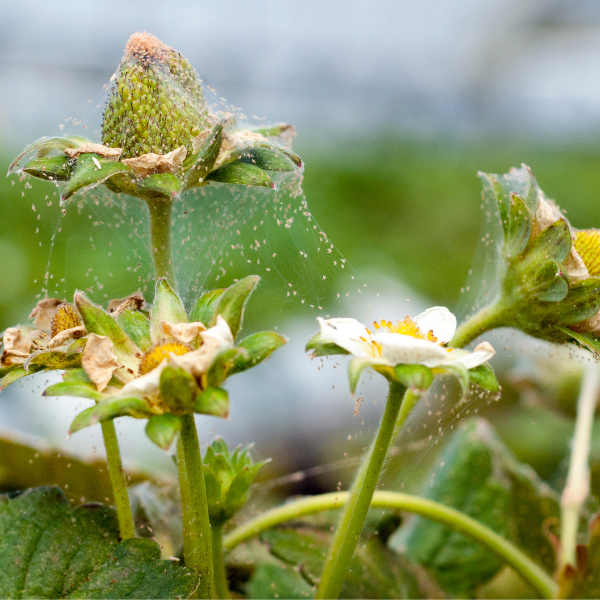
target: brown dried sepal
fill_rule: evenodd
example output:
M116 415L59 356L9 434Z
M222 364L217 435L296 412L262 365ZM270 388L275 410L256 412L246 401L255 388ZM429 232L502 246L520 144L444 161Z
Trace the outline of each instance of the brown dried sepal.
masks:
M202 331L206 331L206 327L202 322L182 323L173 323L166 320L162 320L160 322L163 333L173 338L178 342L185 344L191 343Z
M143 308L145 304L145 300L142 292L137 291L125 298L111 300L108 304L107 311L116 318L119 314L125 310L139 310Z
M99 392L104 391L112 377L114 371L120 367L114 350L112 341L106 336L101 336L94 333L90 333L82 354L82 367Z
M122 148L111 148L101 144L91 143L87 143L74 149L68 148L64 150L65 154L70 158L76 158L82 154L93 153L101 156L110 160L117 160L122 153Z
M48 331L51 329L51 324L56 308L66 301L55 298L51 298L47 297L39 301L29 315L29 319L33 319L33 323L37 328Z
M81 325L75 327L64 330L58 333L50 340L47 347L50 349L56 348L72 340L78 339L86 335L87 333L85 326Z
M6 329L3 339L4 348L0 359L0 363L3 367L7 367L24 362L29 355L32 343L31 339L28 334L17 327L11 327Z
M187 153L185 146L181 146L167 154L163 155L152 153L145 154L134 158L123 159L122 163L132 168L135 173L143 177L146 177L153 174L164 173L175 173L183 163L186 157Z

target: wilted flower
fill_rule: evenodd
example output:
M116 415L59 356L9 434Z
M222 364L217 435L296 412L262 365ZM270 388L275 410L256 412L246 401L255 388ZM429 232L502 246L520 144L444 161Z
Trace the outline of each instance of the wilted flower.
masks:
M413 318L407 316L404 320L394 323L383 320L375 323L373 333L355 319L349 318L318 319L322 330L307 343L306 350L317 356L336 354L349 354L354 357L349 365L350 388L354 392L360 375L365 368L371 367L390 380L397 381L410 388L422 391L430 386L436 373L452 372L459 375L465 388L470 380L490 389L497 390L497 383L490 366L486 364L496 353L489 343L483 342L473 352L445 347L456 331L456 317L445 307L433 307Z
M211 181L236 184L274 187L269 171L291 171L302 164L302 160L279 140L293 137L293 128L288 125L254 129L238 129L233 114L213 113L207 107L202 89L195 72L187 60L181 54L147 33L138 32L129 39L118 72L111 79L102 123L102 145L79 136L40 139L28 146L11 164L9 172L21 171L38 178L64 183L63 202L80 189L103 184L115 192L121 192L150 201L173 198L185 190L205 185ZM37 155L25 164L21 164L23 157Z
M49 387L43 392L47 396L76 396L95 400L97 404L79 414L71 424L71 433L99 422L125 415L149 419L146 431L151 440L166 450L181 427L179 416L193 412L221 417L228 416L228 396L222 385L228 376L248 369L259 363L288 340L276 332L262 332L251 335L235 346L235 339L240 329L245 305L259 278L251 275L226 289L210 290L199 298L188 317L180 299L164 278L158 280L153 304L149 313L137 308L120 310L116 317L88 301L82 294L75 294L75 304L88 333L81 360L82 368L66 373L63 382Z
M502 226L503 238L499 256L500 293L497 299L472 317L460 328L454 341L458 344L494 327L513 326L537 337L553 341L575 340L597 352L600 348L595 336L600 330L600 237L597 230L577 230L572 227L557 205L546 197L538 185L529 167L523 165L522 169L513 169L506 175L481 174L485 195L498 207Z

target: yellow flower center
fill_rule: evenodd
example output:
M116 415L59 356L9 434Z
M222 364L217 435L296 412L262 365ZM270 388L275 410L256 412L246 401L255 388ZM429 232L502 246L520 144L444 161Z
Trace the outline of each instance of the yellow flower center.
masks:
M589 275L595 277L600 275L600 229L577 230L576 239L574 243L575 248L588 270Z
M173 353L176 355L183 355L193 350L191 346L178 342L173 342L169 343L164 343L156 344L147 350L143 356L139 368L139 376L144 375L160 365L161 362L169 356L169 353Z
M51 322L51 336L53 337L65 330L80 326L83 324L81 319L74 304L70 303L61 303L56 309Z
M409 317L407 315L403 321L396 321L396 325L389 321L382 319L380 323L376 321L373 324L376 329L386 329L393 333L396 333L430 341L435 343L439 340L433 335L433 329L425 333L422 332L415 321Z

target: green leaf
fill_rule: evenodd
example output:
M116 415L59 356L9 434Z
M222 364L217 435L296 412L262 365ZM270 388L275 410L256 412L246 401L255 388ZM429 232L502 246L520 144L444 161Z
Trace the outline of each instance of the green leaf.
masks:
M82 320L88 332L109 337L113 343L113 347L119 363L125 367L126 374L118 372L118 377L126 381L132 379L134 374L138 372L140 360L142 355L141 351L117 321L101 308L93 304L81 293L76 293L74 300Z
M206 176L205 181L213 181L222 183L243 185L250 186L261 186L274 188L275 184L265 171L254 165L248 164L238 161L225 165L211 172Z
M80 155L77 160L77 164L69 180L61 197L61 201L65 201L80 189L99 184L118 173L126 173L131 171L130 167L120 162L109 160L97 154L92 153ZM93 159L95 159L100 164L101 168L99 170Z
M137 184L138 195L146 199L166 199L170 200L179 195L182 190L182 182L176 175L168 173L150 175L142 180Z
M189 157L184 163L184 169L186 172L184 183L185 189L194 187L200 183L213 168L222 145L223 137L223 125L227 119L223 119L216 124L197 152Z
M72 509L64 494L56 487L33 488L0 504L0 560L3 567L0 571L0 597L11 598L159 598L189 597L197 587L198 579L193 572L167 561L160 560L160 549L156 543L147 539L134 539L118 544L118 521L113 510L98 504L87 504Z
M178 367L166 366L163 370L160 377L160 394L166 406L172 411L178 413L191 412L194 405L195 398L199 390L194 377L184 369Z
M150 321L140 310L123 310L117 317L117 321L126 333L142 352L146 352L152 345L150 335Z
M28 370L34 366L39 366L51 369L68 369L76 367L81 367L81 354L76 353L69 356L65 351L55 350L42 350L29 355L25 361L23 367Z
M293 171L296 167L293 161L280 151L268 148L250 148L243 151L239 158L240 161L249 164L253 164L264 170L271 171L284 172Z
M152 412L144 400L134 397L108 397L101 401L96 405L85 410L77 415L72 422L69 431L69 435L82 429L103 421L116 418L122 416L131 416L135 418L147 418L152 416Z
M45 396L68 396L86 398L97 401L102 399L103 394L97 391L96 386L92 383L88 383L80 381L64 381L50 386L46 388L42 395Z
M197 300L190 314L190 322L200 322L206 325L211 323L221 295L226 291L226 288L220 288L204 292Z
M314 587L306 582L304 578L293 568L279 564L261 563L256 569L248 586L249 599L305 599L314 597Z
M16 381L33 373L26 371L22 366L17 366L2 377L0 381L0 391Z
M75 161L65 156L56 156L34 159L28 162L22 169L27 174L37 178L53 181L66 181L71 177L74 167Z
M165 414L151 416L146 426L145 430L148 438L164 451L169 449L176 435L181 429L181 421L179 417L172 413L163 413Z
M322 333L318 332L305 344L305 352L312 352L315 357L340 354L341 355L349 355L348 351L328 341L324 342L322 340Z
M255 275L251 275L244 278L229 287L220 297L215 311L210 323L210 327L216 325L217 316L221 315L227 322L235 339L241 328L245 306L251 294L258 284L260 277Z
M497 205L499 210L505 241L508 239L509 229L509 218L507 208L504 202L502 189L499 183L496 175L482 172L478 172L478 176L480 177L482 186L482 197L489 202L491 206Z
M349 363L349 381L351 393L354 394L359 380L361 375L364 370L372 365L372 359L367 358L354 357Z
M37 158L41 158L47 155L49 151L54 150L63 151L68 148L77 148L90 140L77 136L69 136L63 137L47 138L43 137L30 144L13 160L8 169L8 174L13 173L20 160L27 155L36 151Z
M223 418L227 418L229 411L228 395L226 390L221 388L209 387L197 396L194 405L194 412Z
M469 370L470 383L478 385L480 387L493 393L497 393L499 390L499 384L492 367L487 363L485 363Z
M433 382L434 376L430 368L423 365L411 364L401 364L394 367L394 374L398 382L402 383L407 388L414 392L422 392L427 390Z
M512 193L508 227L508 236L504 248L505 257L510 258L519 255L525 248L530 237L533 219L531 212L522 198L518 194Z
M173 290L168 282L165 278L160 278L156 283L154 300L151 312L151 339L154 344L164 339L165 336L162 331L161 320L165 320L174 323L187 323L187 317L184 306L180 298Z

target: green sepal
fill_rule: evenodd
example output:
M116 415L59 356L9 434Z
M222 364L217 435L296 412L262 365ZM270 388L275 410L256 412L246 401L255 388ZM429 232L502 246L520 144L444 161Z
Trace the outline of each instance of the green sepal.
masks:
M565 327L559 327L560 330L570 338L583 347L589 350L598 358L600 358L600 339L596 338L596 336L592 334L585 334L573 331Z
M227 119L223 119L216 124L197 152L186 159L183 166L186 173L183 185L185 189L194 187L204 180L207 175L213 168L222 145L223 137L223 125Z
M23 364L24 368L29 371L31 366L35 366L53 369L68 369L76 367L81 367L81 353L76 353L69 356L65 351L55 350L42 350L29 355Z
M523 260L530 262L531 260L536 265L549 260L562 262L566 259L570 252L572 244L571 236L568 223L563 219L559 219L543 230L529 243L523 256Z
M161 324L161 320L165 320L173 323L184 323L188 322L184 306L178 295L174 292L169 283L165 278L160 278L156 283L154 300L151 312L151 339L153 343L157 343L166 337L162 332Z
M482 186L482 196L484 200L488 200L489 202L498 206L502 226L505 240L505 244L508 238L509 232L509 213L503 199L503 195L502 188L498 180L496 175L482 172L478 172L478 177L480 178Z
M525 248L530 237L532 226L532 214L522 197L515 193L511 193L511 199L510 212L508 216L508 224L507 237L504 248L504 253L507 258L515 257L521 253ZM502 205L501 199L499 202Z
M54 156L35 159L28 162L21 170L27 174L40 179L54 181L66 181L71 177L74 167L75 161L65 156Z
M562 325L570 325L575 324L590 318L600 309L600 277L590 277L588 278L571 284L569 291L566 297L560 304L551 319L551 323L557 321Z
M397 364L393 370L395 379L407 388L414 392L424 392L430 387L433 382L434 376L430 368L423 365L415 364Z
M101 183L118 173L125 173L131 171L131 168L121 162L109 160L97 154L91 153L80 155L77 160L77 164L71 176L61 197L61 202L65 201L80 189ZM98 169L93 159L95 158L102 167Z
M150 321L140 310L123 310L117 317L117 321L128 335L142 352L146 352L152 344L150 336Z
M32 374L27 371L21 366L17 366L4 375L0 381L0 391L1 391L16 381L26 376Z
M354 394L359 380L363 370L369 367L373 364L372 360L368 358L356 357L349 362L348 374L351 393ZM334 345L336 348L338 347Z
M94 406L89 408L78 414L72 422L69 431L69 435L82 429L93 425L97 423L122 416L131 416L135 418L147 418L154 415L144 400L136 397L108 397Z
M493 393L497 393L499 390L499 384L492 367L489 363L483 363L483 364L469 370L469 375L470 383L478 385L480 387Z
M319 332L312 336L305 346L305 352L312 352L314 357L333 355L339 354L340 355L349 355L348 351L333 343L329 342L322 342L322 333Z
M226 288L219 288L205 292L199 297L191 311L189 318L191 322L200 322L206 325L211 323L221 295L226 291Z
M71 357L76 354L81 354L87 342L87 337L83 337L73 341L66 349L66 353L67 357Z
M260 186L274 188L275 185L267 173L255 165L244 163L239 161L226 164L211 172L206 176L205 181L213 181L222 183L243 185L250 186Z
M470 379L469 374L469 370L463 365L459 363L453 364L447 364L442 366L442 369L455 375L461 387L462 394L461 399L467 395L469 388L469 383Z
M64 381L52 385L45 389L42 395L45 396L68 396L86 398L97 401L101 400L103 398L103 394L97 391L96 386L92 383L88 383L81 381Z
M198 390L195 378L189 373L183 369L178 367L166 366L161 373L160 382L160 393L164 403L170 410L176 413L186 413L192 411Z
M262 135L265 137L280 137L286 130L293 129L293 125L282 123L280 124L266 127L250 128L248 130Z
M239 158L240 161L248 164L252 164L264 170L269 171L286 172L295 170L296 166L292 160L280 151L269 148L249 148L244 151Z
M222 501L221 484L219 479L211 467L204 465L202 470L204 476L208 509L210 518L214 521L218 517L222 507Z
M172 413L163 413L165 414L151 416L146 426L145 431L148 438L160 448L166 451L169 449L176 435L181 429L181 421L179 417Z
M136 197L143 198L143 196L140 192L138 186L142 178L132 171L130 172L117 173L104 181L105 186L111 191L117 194L122 193Z
M74 299L80 316L88 332L109 337L113 343L113 348L119 364L124 365L127 375L120 373L118 377L129 380L138 372L140 360L142 354L139 348L127 334L120 324L110 315L101 308L93 304L82 293L76 293Z
M216 325L218 314L227 321L232 333L234 340L239 332L242 323L245 306L251 294L259 282L260 276L252 275L244 278L229 287L225 291L220 297L212 318L209 325L211 327Z
M248 491L255 477L255 470L248 467L246 467L237 473L230 485L225 502L228 516L227 517L228 519L234 516L234 514L240 510L247 500Z
M160 199L172 199L180 194L182 190L182 182L175 174L168 173L150 175L140 181L137 185L137 191L140 197L151 200Z
M230 375L234 373L237 365L245 364L250 360L249 353L244 349L237 346L223 351L216 355L206 374L206 379L209 386L214 387L220 386Z
M542 266L537 272L533 279L533 286L531 294L539 301L548 302L558 302L562 300L567 296L569 289L568 283L562 275L560 265L554 261L550 261Z
M11 163L8 170L9 174L13 173L20 160L28 154L36 151L37 158L43 158L52 150L56 150L63 151L68 148L74 149L90 141L88 139L78 136L69 136L67 137L41 138L28 145Z
M226 390L216 387L208 387L196 397L193 408L196 413L219 417L222 418L227 418L229 413L229 409L228 394Z

